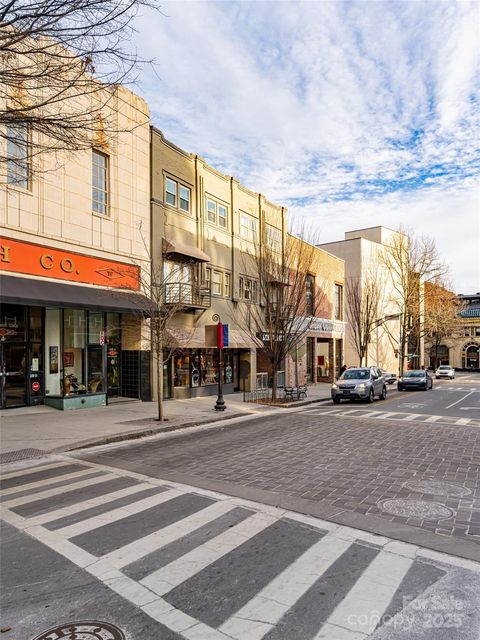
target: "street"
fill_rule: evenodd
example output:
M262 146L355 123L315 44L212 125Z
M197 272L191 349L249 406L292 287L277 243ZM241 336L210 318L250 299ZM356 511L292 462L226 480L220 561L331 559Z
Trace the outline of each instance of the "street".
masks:
M128 640L217 640L341 640L480 639L480 515L479 488L480 434L480 379L464 375L453 381L434 381L433 391L400 393L390 389L388 400L371 405L319 403L201 432L166 434L147 439L5 465L2 481L2 622L7 640L62 637L59 631L40 635L61 625L102 621L120 629ZM104 630L107 640L123 637Z

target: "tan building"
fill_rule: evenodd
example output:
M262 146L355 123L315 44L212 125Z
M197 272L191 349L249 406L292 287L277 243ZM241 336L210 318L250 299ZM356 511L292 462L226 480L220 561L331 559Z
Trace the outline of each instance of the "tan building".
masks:
M381 255L396 232L385 227L379 226L345 232L345 239L341 241L321 244L320 247L343 259L345 263L345 280L355 284L361 292L367 281L372 278L379 286L381 293L379 308L380 312L368 351L366 360L368 365L376 366L396 373L399 367L398 350L399 344L401 303L392 284L391 275L382 265ZM352 326L347 323L345 347L345 365L354 366L359 364L359 355L355 347ZM423 347L422 345L421 361L423 365Z
M427 364L433 367L437 358L437 364L448 364L457 369L480 371L480 292L471 295L459 294L458 298L462 304L462 308L458 315L458 325L450 336L444 338L438 347L427 344Z
M147 399L150 395L149 378L141 373L149 370L149 352L142 349L140 321L132 312L132 295L124 291L140 289L139 269L149 273L149 251L142 239L140 229L149 242L150 235L150 148L149 111L145 102L126 88L119 86L105 108L111 110L117 133L105 134L100 124L90 150L32 157L29 141L39 142L37 132L15 127L5 133L13 140L2 151L8 157L0 182L0 217L2 228L0 256L2 305L0 315L0 359L2 408L44 403L61 408L76 408L105 404L107 397L124 396ZM48 146L48 139L40 142Z
M210 338L209 329L214 323L214 316L229 325L229 345L225 352L224 384L226 392L244 389L248 390L267 384L269 375L262 354L262 333L256 334L248 325L248 305L261 305L258 276L252 256L266 238L261 238L263 229L270 243L282 243L287 233L286 208L269 202L263 195L250 191L234 178L220 173L198 156L185 152L166 140L159 130L152 129L152 219L153 259L158 263L163 261L167 289L181 293L184 307L172 322L171 333L178 347L164 368L164 397L191 397L216 393L218 376L218 352ZM334 325L335 285L343 286L343 261L319 250L324 266L322 276L328 280L330 287L326 297L324 324L319 321L309 334L308 349L299 354L299 364L303 369L301 380L316 381L320 374L327 380L333 375L335 353L340 352L343 333L342 310ZM288 358L277 380L282 386L293 379L293 358ZM168 273L176 274L169 284Z

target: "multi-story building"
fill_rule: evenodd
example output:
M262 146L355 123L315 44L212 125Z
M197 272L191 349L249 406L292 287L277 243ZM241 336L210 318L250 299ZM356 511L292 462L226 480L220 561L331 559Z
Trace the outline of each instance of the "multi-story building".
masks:
M337 242L323 243L318 246L345 260L345 279L349 289L357 289L361 298L369 287L379 294L379 316L375 320L370 343L363 364L373 365L396 372L400 366L398 357L402 304L392 280L392 275L384 265L382 256L396 232L381 226L345 232L345 239ZM351 322L347 323L345 350L345 362L347 366L358 365L360 358L355 346L354 329ZM415 354L415 366L423 364L423 341L421 341L418 354ZM413 360L412 353L409 358Z
M86 407L105 403L108 397L125 396L145 399L150 397L149 367L150 355L142 342L142 321L136 313L131 291L140 289L140 269L149 274L149 247L144 244L141 231L150 240L150 165L149 158L150 136L148 107L143 100L124 87L117 86L104 108L115 123L115 132L106 133L100 123L89 150L31 157L30 146L32 140L48 148L48 139L39 139L40 133L15 126L5 134L15 142L4 143L7 160L0 183L0 217L2 228L0 243L1 290L0 335L1 408L46 403L59 408Z
M254 256L263 242L282 244L287 236L287 215L284 207L271 203L261 194L252 192L232 177L224 175L210 166L199 156L185 152L166 140L160 130L152 129L152 254L156 265L162 262L166 288L182 298L182 310L174 317L169 330L176 346L164 368L164 397L191 397L216 393L218 376L218 353L210 337L210 328L218 315L229 327L229 346L225 350L224 384L226 392L243 389L248 390L266 382L269 376L268 365L262 353L262 332L255 332L249 320L249 305L262 305L259 278ZM299 347L297 361L302 370L299 382L333 378L336 363L340 367L343 335L343 261L318 248L318 273L312 273L312 278L321 277L327 284L326 301L323 307L324 317L316 318L306 338L304 347ZM293 380L293 357L287 357L277 380L281 385Z
M480 292L468 295L462 294L458 295L460 310L458 314L457 326L453 327L449 335L443 338L441 344L429 347L429 364L433 367L436 359L438 364L449 364L457 369L480 370Z

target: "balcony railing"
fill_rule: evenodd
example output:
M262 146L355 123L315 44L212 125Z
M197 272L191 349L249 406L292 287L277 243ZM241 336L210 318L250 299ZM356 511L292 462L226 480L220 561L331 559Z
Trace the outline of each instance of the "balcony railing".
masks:
M211 289L206 285L201 285L189 283L167 282L165 285L165 300L166 304L172 304L197 309L208 309L211 305Z

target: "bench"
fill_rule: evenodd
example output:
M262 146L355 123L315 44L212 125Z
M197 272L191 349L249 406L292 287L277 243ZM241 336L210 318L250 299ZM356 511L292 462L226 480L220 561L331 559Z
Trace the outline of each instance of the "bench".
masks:
M299 400L307 397L307 387L304 385L297 387L284 387L285 400Z

